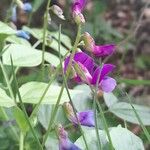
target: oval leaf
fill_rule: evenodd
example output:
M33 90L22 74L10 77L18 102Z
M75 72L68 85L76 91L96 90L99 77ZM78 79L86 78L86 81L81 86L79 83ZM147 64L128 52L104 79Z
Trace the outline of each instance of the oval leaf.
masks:
M19 89L22 99L23 102L26 103L32 103L37 104L39 101L46 88L48 84L41 82L29 82L25 84L20 87ZM48 90L44 98L43 99L42 104L56 104L61 88L60 86L55 85L51 85ZM64 91L61 98L60 103L61 104L65 102L68 102L69 100L66 90L64 90ZM75 90L69 90L72 97L82 92L83 91Z
M121 102L117 103L109 107L109 111L111 112L120 118L121 118L129 122L137 124L140 124L136 116L135 115L134 111L132 107L129 103L124 102ZM149 107L133 104L134 107L141 120L144 125L150 125L150 109Z
M31 47L18 44L10 44L7 49L3 54L2 56L3 62L6 65L11 65L11 62L10 55L12 58L14 66L31 67L39 65L41 63L42 57L41 52L35 49L34 49Z
M9 107L7 108L14 106L15 106L15 104L13 100L8 96L4 90L0 88L0 106L5 107Z

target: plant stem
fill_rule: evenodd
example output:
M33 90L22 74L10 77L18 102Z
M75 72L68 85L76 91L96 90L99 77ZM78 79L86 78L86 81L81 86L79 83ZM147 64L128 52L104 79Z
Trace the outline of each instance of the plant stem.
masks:
M104 114L101 106L99 102L97 101L96 100L99 110L100 110L100 114L102 118L105 130L108 137L108 139L110 143L110 150L114 150L113 147L112 141L111 138L108 127Z
M36 141L39 146L39 149L43 150L43 148L34 130L31 124L30 120L26 111L26 109L24 105L19 91L18 82L15 75L13 67L13 62L11 57L11 64L13 76L15 83L16 88L18 97L20 104L22 110L25 116L27 122L34 137Z
M51 0L48 0L46 10L44 17L43 33L43 39L42 52L42 78L44 78L44 56L46 45L46 38L48 23L48 19L49 7Z
M70 95L67 84L67 82L63 69L61 56L60 49L60 44L61 38L60 40L61 32L61 24L59 27L59 38L58 36L59 42L58 48L59 50L59 56L61 67L63 78L63 79L67 93L70 101L72 105L73 111L78 123L82 136L85 143L86 149L88 150L89 148L88 147L88 143L87 145L86 139L83 132L78 118L76 113L75 108L73 104L73 102ZM77 36L79 39L77 39L75 43L76 43L75 46L77 46L80 39L80 32L80 28L78 28L78 32ZM74 47L74 51L73 56L73 58L76 50L76 47ZM68 75L69 77L69 74Z
M48 127L47 131L43 139L42 145L44 146L45 143L48 137L49 132L51 131L52 125L56 115L58 108L61 98L65 85L65 83L63 80L63 84L57 100L56 104L52 113L50 121ZM74 46L73 45L73 50L71 55L70 58L67 70L67 77L65 78L68 78L70 73L71 69L72 60L75 54L78 44L80 40L81 28L80 24L78 27L78 30ZM58 48L60 52L60 50L60 41L59 39ZM62 65L60 62L60 66L62 67ZM60 54L59 52L59 57L60 55Z
M63 84L61 88L61 90L58 97L57 102L52 113L48 127L47 131L43 138L42 146L44 146L47 139L50 131L51 131L53 122L55 118L59 105L61 99L61 95L62 96L65 85Z
M58 66L55 72L51 78L51 79L48 84L45 90L44 91L44 92L41 97L39 101L33 110L31 115L30 118L34 117L34 114L35 116L37 112L40 105L48 90L50 86L54 80L60 68L60 66Z
M0 65L5 79L9 92L11 97L14 101L17 106L16 98L15 100L15 98L10 84L9 81L5 68L0 59Z
M94 94L94 113L95 125L95 129L97 137L98 145L98 146L100 149L101 150L102 149L101 142L99 134L98 123L97 119L97 115L96 102L96 96L98 95Z
M21 131L20 133L20 137L19 150L24 150L24 135Z

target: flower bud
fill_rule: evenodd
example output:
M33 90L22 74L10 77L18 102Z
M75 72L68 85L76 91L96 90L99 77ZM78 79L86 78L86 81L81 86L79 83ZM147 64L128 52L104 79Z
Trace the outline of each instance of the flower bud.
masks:
M57 5L53 5L52 7L51 5L51 9L55 15L57 15L60 19L65 20L65 17L64 17L62 9L58 6Z
M77 73L81 79L83 81L88 84L91 83L92 77L88 70L84 65L79 62L78 62L74 64L74 67Z
M72 122L72 120L75 116L73 110L73 109L70 103L66 102L63 104L66 115L68 119Z
M62 126L61 123L59 126L58 124L57 131L59 139L59 150L82 150L78 147L73 143L72 143L68 137L68 134Z
M84 46L86 50L88 50L90 52L94 51L93 50L93 48L95 44L95 42L91 35L87 32L85 32L82 36L81 38L84 42L85 46Z
M77 25L84 24L85 23L85 19L82 13L78 13L80 14L74 14L73 17Z

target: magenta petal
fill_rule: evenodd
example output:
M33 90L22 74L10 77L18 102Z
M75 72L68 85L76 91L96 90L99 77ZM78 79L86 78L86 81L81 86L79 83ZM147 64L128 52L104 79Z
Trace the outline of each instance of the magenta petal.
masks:
M93 59L90 57L89 57L85 60L87 61L84 61L83 65L87 68L90 73L92 73L93 69L95 65Z
M113 91L117 84L116 85L116 80L110 77L107 77L101 81L100 86L100 87L103 91L108 93Z
M114 70L115 66L116 65L108 64L104 64L102 68L101 74L100 81L107 75Z
M86 4L86 0L74 0L74 2L72 6L72 9L73 13L77 13L75 14L81 13L81 12L84 8Z
M104 45L96 46L96 44L93 50L94 55L96 55L98 57L108 56L112 54L115 50L115 47L117 47L113 44L106 44L108 45Z
M100 74L100 77L99 82L107 75L111 72L112 72L115 67L114 65L110 64L104 64L101 70L100 67L97 67L97 68L94 73L93 75L92 82L90 82L94 85L96 85L97 81L99 77Z
M86 61L89 57L89 56L83 52L77 52L74 57L74 60L77 61L78 61L83 64L85 60Z
M91 127L95 126L94 116L94 112L91 110L86 111L77 113L78 118L81 124L82 125L86 126Z
M70 56L66 58L64 62L64 73L66 73L69 62L70 58Z
M83 63L89 56L86 54L82 52L77 52L74 56L74 60L77 61L78 61L83 64ZM70 56L69 56L65 59L64 64L64 72L66 72L70 59Z
M100 67L96 67L98 68L96 69L93 75L91 84L96 85L98 79L101 71Z

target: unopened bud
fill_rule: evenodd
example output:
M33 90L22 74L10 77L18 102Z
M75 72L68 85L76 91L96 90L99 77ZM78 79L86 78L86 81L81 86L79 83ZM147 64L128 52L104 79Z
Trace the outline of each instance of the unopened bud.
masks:
M65 17L64 17L62 9L58 6L57 5L53 5L52 7L51 5L51 9L55 15L57 15L60 19L65 20Z
M71 121L73 117L75 117L73 109L70 103L66 102L63 104L64 108L67 118Z
M85 49L89 51L90 52L94 51L93 50L93 48L95 44L95 42L91 35L87 32L85 32L82 36L81 38L84 42L85 46L84 44Z
M77 25L82 24L86 23L85 22L85 19L82 13L77 13L79 14L74 14L73 16L75 21Z

